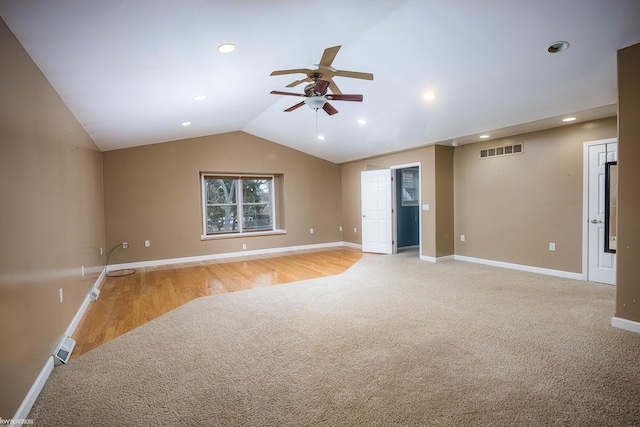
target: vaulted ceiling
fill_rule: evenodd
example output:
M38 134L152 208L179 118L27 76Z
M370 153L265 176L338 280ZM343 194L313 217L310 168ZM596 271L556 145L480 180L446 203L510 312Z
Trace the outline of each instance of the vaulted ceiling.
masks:
M289 0L56 0L1 0L0 15L102 151L240 130L337 163L435 143L443 144L475 142L485 132L492 138L538 129L563 125L561 119L568 115L578 118L573 123L616 114L616 50L640 42L640 0L490 0L327 0L317 3ZM303 98L269 94L273 90L303 93L304 83L289 89L286 85L305 76L301 74L270 76L272 70L316 68L325 48L342 45L332 64L335 69L374 73L373 81L339 77L333 79L344 93L363 94L363 102L330 101L340 112L331 116L304 106L291 112L282 112ZM547 47L557 41L567 41L571 46L561 53L548 54ZM223 43L234 43L237 50L223 55L216 49ZM435 99L427 100L422 96L431 91Z

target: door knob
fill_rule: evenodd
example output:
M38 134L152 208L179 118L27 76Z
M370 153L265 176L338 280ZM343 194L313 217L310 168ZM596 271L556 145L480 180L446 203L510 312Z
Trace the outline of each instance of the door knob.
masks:
M594 220L591 220L591 223L595 224L602 223L604 222L596 219L592 219Z
M362 216L363 218L367 218L367 216L363 214Z

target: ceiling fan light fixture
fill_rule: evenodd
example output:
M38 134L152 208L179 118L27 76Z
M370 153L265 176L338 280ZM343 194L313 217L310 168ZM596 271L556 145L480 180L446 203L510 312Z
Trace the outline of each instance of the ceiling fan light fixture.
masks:
M562 52L569 48L570 44L569 42L565 41L556 41L547 47L547 52L553 54Z
M314 97L309 97L304 100L304 103L312 109L317 110L323 107L327 101L324 97L320 96L312 96Z

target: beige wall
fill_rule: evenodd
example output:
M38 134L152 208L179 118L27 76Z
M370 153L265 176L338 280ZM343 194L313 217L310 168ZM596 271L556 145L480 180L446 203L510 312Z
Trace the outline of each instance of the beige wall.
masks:
M436 214L436 257L440 257L453 255L455 250L454 241L454 163L454 148L447 146L436 146L435 168Z
M2 20L0 22L0 144L0 317L0 418L12 418L59 340L72 320L99 274L103 261L99 251L104 244L104 228L101 154ZM58 291L61 287L64 291L64 302L59 304ZM86 268L86 276L81 276L81 266Z
M453 254L453 205L451 182L443 182L446 178L452 176L452 147L428 146L420 148L366 159L347 163L341 165L342 183L342 214L344 229L344 240L352 243L361 244L361 171L385 168L413 163L421 163L421 181L420 185L421 203L430 205L430 211L420 210L422 223L422 255L434 258ZM441 182L436 182L440 176Z
M337 165L266 140L241 132L223 134L112 151L103 153L107 240L109 249L124 241L129 243L129 249L113 251L109 264L198 256L242 251L243 243L250 250L317 244L342 241L342 234L339 230L341 209L340 190L340 169ZM242 237L210 240L201 240L202 233L200 172L241 173L275 173L284 175L286 235ZM144 240L150 240L150 247L144 248Z
M495 140L460 146L455 148L455 252L459 255L577 273L582 273L583 185L583 142L616 137L616 117L605 119ZM524 143L524 154L479 159L480 149L515 144ZM556 252L549 251L549 242L556 242ZM460 234L465 234L465 242L460 241Z
M625 319L640 322L640 81L637 74L640 69L640 44L618 51L619 124L618 167L618 231L616 316Z

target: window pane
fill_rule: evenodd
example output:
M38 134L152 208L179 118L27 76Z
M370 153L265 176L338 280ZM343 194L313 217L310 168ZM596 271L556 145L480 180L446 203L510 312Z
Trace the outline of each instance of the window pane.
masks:
M243 194L243 229L247 231L266 230L273 229L271 198L271 190L272 180L264 178L249 179L245 178L242 182Z
M243 203L271 203L271 179L243 179L242 183L243 187Z
M237 206L233 205L216 205L214 206L207 206L207 234L239 232L237 221Z
M206 192L207 204L236 204L236 179L228 178L206 178L205 182L206 188Z
M245 204L243 207L243 229L246 231L265 230L269 230L273 229L273 224L271 208L271 204Z

